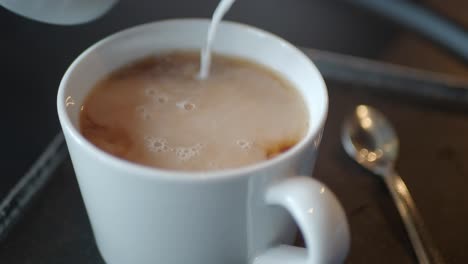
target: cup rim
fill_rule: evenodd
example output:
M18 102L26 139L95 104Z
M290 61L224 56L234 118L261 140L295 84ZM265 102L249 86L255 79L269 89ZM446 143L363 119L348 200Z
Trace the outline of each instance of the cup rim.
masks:
M322 89L324 96L323 109L319 110L322 112L314 127L309 126L307 133L300 141L287 151L271 159L240 167L227 169L204 171L192 171L161 169L132 162L112 155L102 150L87 140L75 127L72 123L66 110L65 101L66 94L65 93L69 77L74 71L77 65L94 50L115 40L123 35L131 33L135 31L143 31L147 28L149 28L163 24L178 23L206 23L211 21L209 19L201 18L177 18L151 22L131 27L112 34L100 40L83 51L71 64L66 71L60 82L57 98L57 107L59 119L64 132L81 147L100 161L119 170L130 171L133 177L138 176L153 179L163 179L173 181L188 181L192 182L203 181L220 181L240 177L262 171L278 163L286 162L290 158L306 148L312 140L318 137L325 123L328 110L328 94L325 82L321 74L311 59L295 46L282 38L262 29L242 23L224 20L220 23L223 24L233 26L243 30L247 30L260 36L267 37L276 41L304 57L312 70L311 74L316 74L319 80L316 89Z

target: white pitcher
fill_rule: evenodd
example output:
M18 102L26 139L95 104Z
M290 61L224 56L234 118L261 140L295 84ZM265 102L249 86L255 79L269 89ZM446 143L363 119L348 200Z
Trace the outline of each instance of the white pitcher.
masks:
M84 23L96 19L108 11L118 0L0 0L0 5L13 12L28 18L46 23L62 25L71 25Z

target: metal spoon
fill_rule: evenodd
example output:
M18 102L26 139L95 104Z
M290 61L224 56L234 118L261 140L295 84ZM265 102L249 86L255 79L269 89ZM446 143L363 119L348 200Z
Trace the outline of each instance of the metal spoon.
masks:
M395 163L398 155L399 143L398 138L392 126L383 114L371 107L364 105L359 105L349 118L344 122L341 139L343 146L348 155L364 167L375 174L381 176L394 200L405 226L419 262L423 264L436 263L444 263L440 254L433 244L425 228L421 217L409 192L405 184L394 168Z

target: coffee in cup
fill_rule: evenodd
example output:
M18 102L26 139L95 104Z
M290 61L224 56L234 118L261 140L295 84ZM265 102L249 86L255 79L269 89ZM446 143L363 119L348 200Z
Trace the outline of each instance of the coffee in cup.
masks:
M245 59L219 55L213 57L210 74L205 80L197 78L199 67L199 54L194 51L177 51L144 57L114 71L98 82L84 101L80 117L80 131L88 140L101 149L115 156L132 162L163 169L198 171L235 168L270 159L286 151L302 139L308 130L308 115L305 103L296 88L279 74L266 67Z

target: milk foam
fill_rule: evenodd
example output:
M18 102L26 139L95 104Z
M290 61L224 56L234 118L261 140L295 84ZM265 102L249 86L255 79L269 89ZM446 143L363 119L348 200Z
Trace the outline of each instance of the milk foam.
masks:
M85 137L102 149L112 154L131 161L159 168L181 170L210 170L240 167L268 159L286 150L302 138L307 128L307 113L304 103L296 90L286 81L263 67L239 59L223 57L217 55L213 57L213 67L209 78L200 81L193 74L193 70L189 70L200 57L194 52L176 52L148 58L119 70L97 84L85 101L81 117L81 130Z

